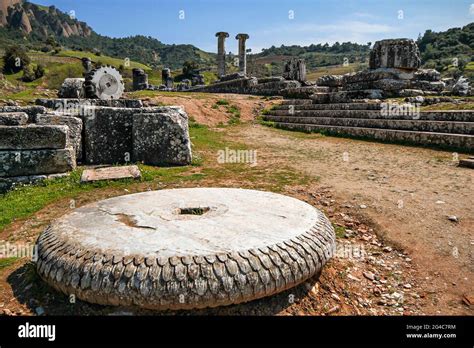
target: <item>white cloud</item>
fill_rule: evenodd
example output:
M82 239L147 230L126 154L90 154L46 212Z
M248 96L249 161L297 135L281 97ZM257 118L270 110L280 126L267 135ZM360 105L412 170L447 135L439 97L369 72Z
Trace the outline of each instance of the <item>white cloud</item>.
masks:
M473 15L474 17L474 3L470 5L469 11L470 15Z
M369 13L363 12L357 12L353 13L353 16L361 18L375 18L375 16Z

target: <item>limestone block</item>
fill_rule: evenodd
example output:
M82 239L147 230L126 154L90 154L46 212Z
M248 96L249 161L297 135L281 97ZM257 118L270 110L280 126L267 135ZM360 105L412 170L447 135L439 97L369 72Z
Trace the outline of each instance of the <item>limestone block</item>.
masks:
M142 161L146 164L153 165L161 165L165 164L172 165L186 165L190 164L192 159L191 150L191 144L189 136L188 123L188 115L182 110L174 110L166 113L146 113L134 115L133 122L133 159L136 161Z
M410 39L390 39L388 40L382 40L375 43L370 55L370 69L385 68L398 68L410 70L415 70L420 68L421 62L420 53L418 47L414 41Z
M48 114L46 115L38 115L36 120L36 124L41 125L62 125L67 126L69 131L68 136L69 144L74 148L77 161L82 160L82 128L83 130L82 120L77 117Z
M30 125L28 126L0 126L0 150L24 150L47 149L63 149L69 145L68 138L68 130L67 126L48 126Z
M29 115L24 112L11 112L7 113L0 113L0 126L15 126L26 125L28 121L28 116Z
M25 107L17 106L2 106L4 107L0 107L0 114L2 113L23 112L27 114L30 122L35 120L35 119L38 114L42 114L46 113L46 108L42 106L29 106Z
M54 150L30 150L8 151L0 151L0 177L27 176L45 174L64 173L73 170L76 165L74 151L71 147L66 149Z
M58 97L63 98L79 98L84 97L84 90L83 88L85 80L84 78L66 78L61 86L59 91L58 93Z
M341 75L324 75L317 80L317 84L318 86L335 87L342 87L343 85L343 76Z
M167 113L181 108L177 107L164 107L142 108L138 109L134 108L122 108L96 107L91 114L83 117L84 136L83 139L84 145L83 162L90 164L122 164L132 161L133 149L132 134L132 130L134 114L145 113Z

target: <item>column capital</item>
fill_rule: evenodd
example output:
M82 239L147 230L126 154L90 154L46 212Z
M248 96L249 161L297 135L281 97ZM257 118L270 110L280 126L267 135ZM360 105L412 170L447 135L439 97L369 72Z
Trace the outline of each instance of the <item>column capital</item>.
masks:
M245 40L249 39L249 35L244 33L240 33L236 35L236 39L239 40Z
M214 35L217 37L229 38L227 37L229 37L229 33L225 32L218 32Z

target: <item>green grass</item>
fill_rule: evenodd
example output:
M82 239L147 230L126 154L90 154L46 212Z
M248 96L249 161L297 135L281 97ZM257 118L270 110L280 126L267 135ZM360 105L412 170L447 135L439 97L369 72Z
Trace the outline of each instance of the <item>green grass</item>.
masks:
M204 76L204 83L207 85L212 83L218 80L218 78L216 74L212 72L206 71L201 74Z
M39 210L57 200L65 198L74 198L81 194L95 189L106 188L124 188L136 182L132 179L128 179L113 181L102 181L93 183L81 184L80 179L82 172L82 168L72 172L69 177L47 180L35 185L28 185L19 187L3 195L0 195L0 230L1 230L16 219L28 217ZM142 175L142 181L152 181L156 180L163 183L174 181L188 168L184 167L171 167L160 168L141 165ZM183 177L182 180L189 180L189 177Z
M187 182L199 183L208 179L211 183L233 181L244 187L252 188L276 192L281 192L289 185L304 185L319 179L315 177L311 177L295 171L289 167L280 167L271 169L259 165L252 167L248 164L217 164L218 152L228 147L235 150L244 150L249 148L245 144L228 141L225 132L232 131L231 127L241 127L241 125L227 127L222 130L216 130L196 123L191 116L190 121L190 135L193 146L193 162L191 166L177 167L153 167L139 164L143 176L139 181L130 179L111 181L103 181L91 183L81 184L80 179L82 172L82 168L75 170L68 177L46 180L37 184L21 186L7 193L0 196L0 231L16 220L28 218L48 205L63 199L75 199L82 195L95 190L114 189L124 189L137 186L143 183L157 184L152 187L172 185L180 186Z
M344 238L346 233L345 232L345 227L341 226L338 225L333 223L333 227L335 231L337 239L338 238Z
M101 181L93 183L81 184L80 179L83 170L80 168L71 173L68 177L49 180L33 185L22 186L0 196L0 231L16 219L22 218L26 218L57 200L65 198L74 198L83 193L97 189L110 188L125 188L137 182L131 179L127 179L114 181ZM190 167L155 167L143 165L139 165L142 173L141 182L152 182L169 183L174 182L197 181L202 179L206 176L202 174L186 174ZM221 135L204 126L190 126L190 135L195 149L216 151L225 147L226 145ZM192 165L200 165L199 161L194 161ZM199 153L196 153L195 160L199 157Z
M215 105L220 106L229 105L229 101L225 99L222 99L218 100L215 104Z
M0 270L1 270L8 267L16 262L19 259L16 257L11 257L7 258L0 258Z

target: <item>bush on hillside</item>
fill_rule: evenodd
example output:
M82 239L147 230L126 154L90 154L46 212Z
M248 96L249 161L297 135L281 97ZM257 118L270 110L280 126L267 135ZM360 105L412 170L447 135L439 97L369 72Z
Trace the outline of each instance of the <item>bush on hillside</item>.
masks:
M4 65L3 69L4 73L8 74L12 74L17 73L24 69L24 68L30 64L30 59L27 54L26 50L25 50L19 46L10 46L6 51L3 57Z

